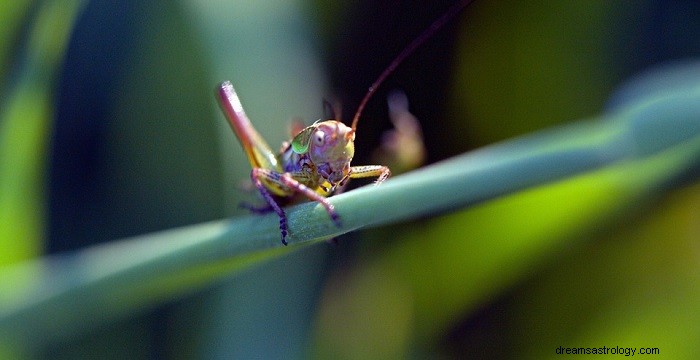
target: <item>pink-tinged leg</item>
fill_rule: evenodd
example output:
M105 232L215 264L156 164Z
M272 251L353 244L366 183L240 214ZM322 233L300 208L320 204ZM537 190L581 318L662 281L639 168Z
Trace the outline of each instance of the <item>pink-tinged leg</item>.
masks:
M280 217L280 224L279 226L281 234L281 241L286 247L287 243L286 238L288 232L287 227L287 219L284 210L279 206L263 183L261 179L266 179L275 182L279 182L279 174L271 171L259 168L253 168L251 174L251 178L256 187L275 213Z
M377 180L375 181L375 185L378 185L385 181L391 174L390 168L380 165L367 165L365 166L355 166L351 167L350 178L358 178L377 177Z
M266 169L258 168L253 168L251 175L252 181L271 208L280 218L280 228L283 244L287 246L286 237L288 233L286 213L284 211L275 200L270 192L264 185L263 180L269 183L273 183L283 188L287 188L294 192L299 192L308 198L321 204L326 210L330 217L337 226L341 227L340 217L335 211L333 205L328 200L306 186L293 178L291 174L287 173L280 174L280 173Z
M321 204L326 210L333 222L339 227L341 226L340 217L336 212L333 205L324 197L320 195L303 184L296 180L288 173L284 173L281 177L281 182L287 187L306 196L309 199L317 202Z

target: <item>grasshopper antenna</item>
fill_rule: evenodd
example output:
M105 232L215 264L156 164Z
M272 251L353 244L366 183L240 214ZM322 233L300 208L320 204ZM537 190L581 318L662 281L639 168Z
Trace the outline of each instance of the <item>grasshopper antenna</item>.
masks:
M351 127L353 131L355 130L361 114L370 98L371 98L378 88L391 73L393 73L398 66L437 31L467 6L475 0L463 0L452 6L448 11L435 21L422 33L409 44L403 50L380 75L370 87L361 102L353 118Z

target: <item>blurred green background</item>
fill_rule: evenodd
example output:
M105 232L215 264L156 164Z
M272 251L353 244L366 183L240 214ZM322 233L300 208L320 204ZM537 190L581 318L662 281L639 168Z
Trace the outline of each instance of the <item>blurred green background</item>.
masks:
M672 358L692 358L700 349L700 262L700 189L693 169L661 191L646 193L636 179L645 177L620 165L518 193L449 214L345 236L334 246L319 243L258 264L242 272L150 308L135 307L130 315L104 321L92 332L29 344L0 343L0 357L93 358L556 358L556 347L651 347ZM256 197L240 190L251 169L213 98L215 84L231 79L252 121L274 149L287 138L290 119L300 118L309 123L322 116L322 98L339 101L348 120L370 84L405 46L451 5L452 1L189 1L171 2L55 1L9 1L0 5L0 219L0 268L48 254L60 254L134 235L243 214L237 203ZM592 116L619 105L650 87L650 78L667 79L667 86L700 81L700 5L695 1L476 1L406 61L375 95L359 123L354 164L366 164L389 126L385 98L389 90L402 88L423 128L430 163L514 136ZM686 77L665 75L683 70Z

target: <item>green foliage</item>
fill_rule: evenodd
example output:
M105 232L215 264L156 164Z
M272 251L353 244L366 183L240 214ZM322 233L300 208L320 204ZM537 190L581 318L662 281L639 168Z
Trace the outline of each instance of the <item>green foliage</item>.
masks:
M17 51L11 39L19 36L18 20L23 18L32 8L30 3L19 1L3 5L9 8L0 11L3 17L8 16L0 36L0 88L3 92L0 101L0 247L0 265L6 264L35 256L40 252L41 242L42 214L45 213L41 188L44 176L46 145L48 141L48 130L52 115L51 101L53 95L51 86L56 78L56 69L61 59L74 19L81 7L81 1L57 1L41 4L36 7L33 21L29 24L25 47ZM13 50L24 53L24 61L15 65L18 59L11 56ZM9 73L7 69L18 69L16 74Z
M280 249L277 215L248 216L116 241L68 254L37 259L2 269L2 296L0 327L4 339L19 338L28 343L65 337L73 332L83 333L102 323L139 309L151 308L165 300L190 293L243 268L289 251L299 245L332 238L356 229L390 224L465 208L470 205L598 169L607 169L576 181L574 185L608 192L615 188L617 201L629 202L639 197L664 188L665 184L684 175L687 169L696 166L700 153L700 92L696 91L675 96L663 96L615 113L608 118L585 122L504 142L399 176L380 186L369 186L331 198L344 224L339 230L329 220L323 208L317 204L308 203L288 208L291 247ZM522 243L510 245L504 254L490 252L488 257L472 264L472 271L489 272L483 267L502 263L518 254L536 256L539 251L529 249L547 247L552 237L520 236ZM425 314L418 318L434 319L441 328L450 316L449 312ZM453 297L418 290L418 294L430 294L430 298L415 300L434 304ZM442 266L457 266L464 258L455 258L453 263L442 256ZM422 262L432 252L446 252L427 248L419 254ZM498 286L487 276L476 284ZM558 187L547 188L548 196L557 196ZM551 218L545 210L540 221ZM442 236L422 234L423 239ZM429 306L437 311L450 307ZM472 254L488 253L474 248ZM448 293L458 288L447 285ZM521 265L509 271L523 271ZM402 254L402 262L411 258Z
M273 144L287 138L285 120L294 115L315 121L326 73L314 55L319 46L300 4L258 1L157 3L126 2L124 6L66 1L17 2L0 6L0 248L0 357L146 357L155 354L173 357L361 358L462 357L488 350L483 357L553 358L556 346L657 346L678 358L692 358L698 348L697 208L700 149L700 89L697 63L678 64L632 81L613 97L607 112L599 110L614 87L638 68L619 70L628 61L614 45L633 44L625 19L643 18L646 2L626 5L587 1L538 5L479 1L466 14L456 58L444 59L434 51L416 52L416 64L439 59L409 73L407 81L387 85L404 87L425 129L428 150L460 155L393 178L378 187L366 186L332 198L344 226L336 228L322 207L312 202L288 207L290 247L281 246L277 215L243 215L233 208L241 195L235 188L251 169L216 107L212 87L223 80L232 79L256 128ZM56 163L48 164L54 152L65 150L56 133L68 126L75 135L90 133L94 124L102 125L87 168L70 169L89 180L56 204ZM339 22L317 26L342 32L337 41L363 33L374 20L354 21L348 4ZM446 97L434 92L431 83L446 63L454 63ZM358 127L358 142L371 139L381 118L371 116L370 108ZM362 76L358 59L372 59L378 50L361 40L363 48L350 63L352 76ZM420 108L424 102L446 103L448 118ZM339 4L322 8L323 19L337 18ZM381 43L388 30L372 28L373 42ZM323 241L349 233L334 248ZM72 250L42 254L60 243ZM361 228L363 240L348 240ZM87 115L92 122L69 122Z

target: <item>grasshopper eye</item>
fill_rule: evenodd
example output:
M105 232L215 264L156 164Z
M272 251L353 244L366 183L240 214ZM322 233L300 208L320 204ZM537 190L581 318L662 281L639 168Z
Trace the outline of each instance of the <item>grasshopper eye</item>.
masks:
M315 132L313 138L314 144L317 146L323 146L325 142L325 134L323 131L319 130Z

